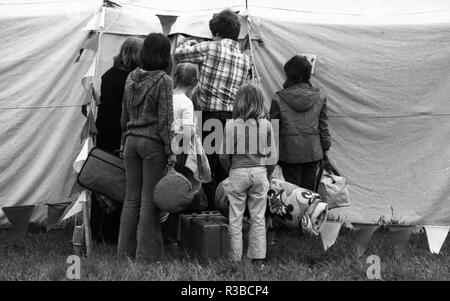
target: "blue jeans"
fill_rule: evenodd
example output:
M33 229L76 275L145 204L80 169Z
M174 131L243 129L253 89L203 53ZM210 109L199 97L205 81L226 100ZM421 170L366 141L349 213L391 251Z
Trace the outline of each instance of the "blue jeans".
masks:
M247 204L250 214L250 227L248 237L249 241L247 253L247 257L253 259L264 259L266 256L266 231L265 214L267 203L267 193L269 188L269 184L266 167L238 168L230 170L229 183L224 187L229 200L229 219L230 259L233 261L241 261L243 250L242 228L244 213Z
M153 192L156 184L163 177L167 161L167 157L164 151L163 143L154 139L144 137L132 136L128 136L125 143L124 150L124 157L126 173L126 193L121 218L118 245L118 254L133 257L145 259L159 259L164 253L163 243L159 220L159 210L153 202Z

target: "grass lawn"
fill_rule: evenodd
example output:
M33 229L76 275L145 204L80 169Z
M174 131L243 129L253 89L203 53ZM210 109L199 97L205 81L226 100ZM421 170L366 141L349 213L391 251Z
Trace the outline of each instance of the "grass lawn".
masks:
M89 258L81 258L81 280L225 280L259 281L275 280L367 280L366 271L369 266L366 262L368 256L372 254L378 255L381 260L381 276L383 280L450 280L450 243L448 238L439 255L429 253L426 235L421 233L413 235L405 255L395 255L389 235L383 231L376 231L365 255L360 258L355 257L354 252L355 247L350 229L342 228L335 245L324 253L320 238L302 236L297 232L277 232L278 247L268 249L269 260L263 268L255 266L245 259L240 265L223 260L200 264L197 260L187 258L183 252L168 245L166 249L167 259L163 261L149 264L139 263L115 257L115 246L94 245L94 254ZM52 230L48 233L34 229L26 235L18 235L8 229L0 229L0 280L66 280L67 257L73 253L70 241L72 237L71 228Z

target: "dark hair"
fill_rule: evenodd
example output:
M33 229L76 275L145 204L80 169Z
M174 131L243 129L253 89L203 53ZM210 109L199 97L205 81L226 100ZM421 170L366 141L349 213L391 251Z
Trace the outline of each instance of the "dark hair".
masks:
M304 56L296 55L290 59L285 63L284 68L285 73L287 78L284 84L284 89L293 82L297 82L310 83L311 71L312 67L308 59Z
M170 42L167 37L160 33L150 33L145 39L141 48L140 55L140 67L147 71L160 70L167 71L171 66Z
M232 114L234 119L242 119L245 121L249 119L253 119L257 120L266 118L267 113L265 109L264 102L264 97L261 89L255 85L251 84L246 84L241 86L236 95Z
M138 58L139 51L143 43L143 39L136 37L130 37L125 40L121 46L119 53L113 58L114 60L113 66L119 69L121 69L129 72L133 70L138 67L139 63L139 56Z
M174 78L174 87L182 87L191 88L191 89L198 83L197 72L196 66L190 63L183 63L177 65L173 78Z
M219 13L214 15L212 19L210 20L209 25L212 35L214 36L218 35L222 38L228 38L233 40L237 40L239 36L240 28L240 24L238 16L234 12L229 9L226 9Z

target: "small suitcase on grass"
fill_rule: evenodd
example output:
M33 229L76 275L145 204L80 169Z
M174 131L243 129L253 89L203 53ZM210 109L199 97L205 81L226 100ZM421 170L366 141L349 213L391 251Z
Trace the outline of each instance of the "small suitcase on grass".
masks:
M192 242L193 238L191 226L191 220L195 218L196 219L220 219L226 222L226 218L222 216L219 212L215 211L206 211L199 214L194 213L192 214L184 214L180 215L179 222L179 226L177 238L179 242L180 241L182 248L192 254Z
M206 218L195 218L191 219L192 247L193 255L197 257L202 261L209 259L216 259L222 257L226 257L229 249L228 228L228 224L221 218L208 217Z

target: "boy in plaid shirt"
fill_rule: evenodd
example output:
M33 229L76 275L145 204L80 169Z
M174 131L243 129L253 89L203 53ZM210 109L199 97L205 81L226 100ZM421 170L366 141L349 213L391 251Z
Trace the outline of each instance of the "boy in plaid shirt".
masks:
M237 15L230 10L225 10L216 15L208 22L213 37L213 41L198 43L190 41L177 47L174 54L175 63L183 63L187 62L198 64L200 72L199 85L200 89L198 94L202 107L202 123L204 123L209 119L216 119L221 121L223 129L227 119L232 119L232 113L235 96L238 90L246 81L250 67L250 59L248 55L241 52L238 40L240 29L240 23ZM227 174L220 164L217 153L208 155L208 158L213 178L213 182L209 185L204 185L206 196L207 194L210 209L215 209L214 200L215 188L218 183L227 177ZM204 138L213 131L203 131L203 138ZM220 145L222 141L214 141L216 146Z

